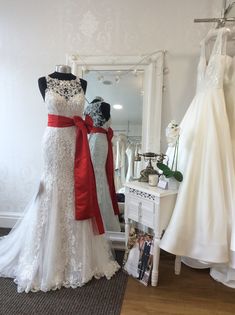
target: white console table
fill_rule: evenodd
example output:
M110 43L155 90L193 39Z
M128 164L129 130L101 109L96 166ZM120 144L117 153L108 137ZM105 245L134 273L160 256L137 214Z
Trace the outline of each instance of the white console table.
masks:
M146 183L134 181L125 184L125 232L126 244L127 244L130 228L130 219L152 229L154 233L153 262L153 267L151 281L152 286L157 286L159 273L160 247L159 248L160 239L170 220L175 204L177 194L177 190L165 190L155 187L151 187ZM175 265L175 274L180 274L180 257L176 256Z

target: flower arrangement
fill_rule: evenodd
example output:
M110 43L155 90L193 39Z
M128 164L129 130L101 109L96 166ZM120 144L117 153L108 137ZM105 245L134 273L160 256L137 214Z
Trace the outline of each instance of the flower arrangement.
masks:
M168 125L166 129L166 134L167 142L169 147L174 147L173 159L172 162L171 167L161 162L157 162L157 167L162 171L164 176L167 178L171 178L171 177L175 178L178 182L182 182L183 178L183 177L182 173L177 170L178 156L178 151L180 132L180 127L173 119Z

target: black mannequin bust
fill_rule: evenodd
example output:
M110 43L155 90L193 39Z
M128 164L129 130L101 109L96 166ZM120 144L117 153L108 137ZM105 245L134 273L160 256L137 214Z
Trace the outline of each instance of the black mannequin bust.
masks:
M68 80L68 81L77 79L76 78L76 76L71 73L71 67L66 65L60 65L56 66L56 71L50 74L49 73L49 77L54 78L61 80ZM45 93L47 86L46 77L41 77L38 79L38 83L39 89L44 100L45 100ZM84 94L86 93L87 83L87 81L83 79L80 78L81 86L84 92Z
M91 103L101 102L100 111L101 109L102 114L106 121L108 121L110 118L111 117L110 112L110 104L103 101L102 100L100 97L98 97L94 99Z

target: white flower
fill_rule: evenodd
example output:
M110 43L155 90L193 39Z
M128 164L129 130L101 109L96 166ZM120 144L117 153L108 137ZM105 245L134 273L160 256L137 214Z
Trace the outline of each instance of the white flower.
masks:
M175 146L177 141L179 137L180 131L180 127L173 119L168 125L166 129L166 135L168 146L173 147Z

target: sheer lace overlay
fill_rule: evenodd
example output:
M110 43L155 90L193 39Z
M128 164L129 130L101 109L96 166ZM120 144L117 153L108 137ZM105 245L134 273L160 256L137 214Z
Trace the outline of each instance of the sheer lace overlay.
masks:
M8 236L0 238L0 276L13 278L17 286L18 292L41 291L53 290L63 286L76 288L83 285L93 277L99 278L105 275L109 280L120 267L114 260L104 235L94 235L91 220L74 221L74 183L73 172L75 149L75 142L76 132L75 127L59 128L47 127L43 139L43 172L37 192L25 211L23 219L17 223ZM49 113L71 117L75 115L81 116L84 109L84 94L79 80L61 81L47 77L47 87L45 101Z

